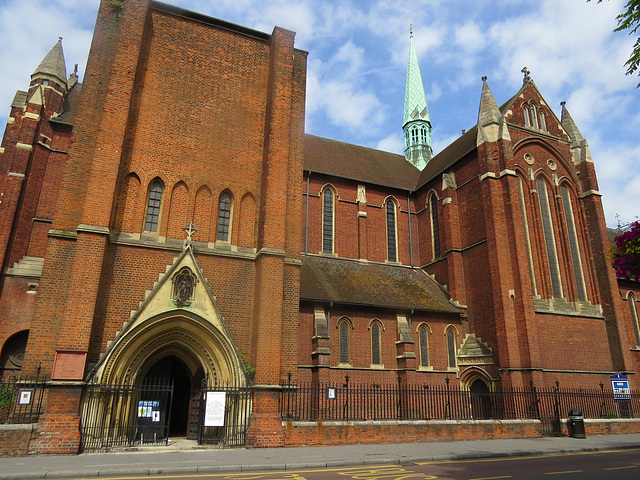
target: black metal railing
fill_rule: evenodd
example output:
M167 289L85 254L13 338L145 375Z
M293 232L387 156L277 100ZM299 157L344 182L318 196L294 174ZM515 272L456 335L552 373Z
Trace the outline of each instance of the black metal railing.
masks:
M252 388L247 386L222 385L207 385L206 378L202 384L202 394L200 402L200 417L198 439L198 444L216 445L220 447L243 447L246 443L246 436L249 426L253 403Z
M130 446L136 444L167 444L169 436L171 404L173 395L173 384L167 379L150 380L141 385L124 385L90 384L86 386L81 419L81 451L102 450L122 446Z
M46 379L37 375L30 377L11 377L0 381L0 424L15 424L36 423L42 413L43 402L46 392Z
M615 400L612 391L606 391L603 384L599 389L573 389L561 388L557 382L555 387L536 388L531 382L530 387L503 389L496 386L492 391L476 392L453 385L448 380L442 385L403 385L400 376L396 384L353 384L347 375L341 384L293 384L289 381L283 383L280 399L280 414L284 420L426 420L451 419L455 420L502 419L541 419L543 433L560 435L560 418L571 409L581 409L585 418L617 418L637 416L640 411L640 394L633 394L623 401Z

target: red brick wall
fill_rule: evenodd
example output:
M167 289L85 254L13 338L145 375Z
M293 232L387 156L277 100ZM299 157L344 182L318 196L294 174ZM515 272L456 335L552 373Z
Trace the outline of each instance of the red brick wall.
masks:
M0 318L4 321L0 321L0 351L6 340L11 336L16 333L30 328L30 321L35 305L37 294L27 293L29 289L29 283L37 283L37 279L32 279L21 277L6 277L3 282L2 289L0 296Z
M456 440L540 437L540 422L535 420L528 421L483 421L453 422L449 421L399 422L283 422L286 446L342 445L347 444L388 443L405 443L439 441L443 439Z
M319 368L318 380L323 382L344 384L346 374L354 382L395 384L401 367L398 361L396 343L399 339L397 327L397 317L395 311L363 307L334 306L330 308L329 333L329 347L331 353L326 360L328 368ZM457 316L433 313L415 312L411 318L411 332L415 343L406 345L405 351L415 353L417 358L407 360L408 372L404 373L406 382L417 383L439 384L444 382L444 377L448 375L454 381L457 373L448 371L448 353L445 330L450 325L454 325L458 332L456 343L460 347L467 332L466 327ZM312 338L315 334L313 308L312 304L304 303L300 309L299 344L299 370L298 374L300 381L309 382L312 378ZM419 340L416 330L423 323L429 327L429 349L431 370L418 371L420 353ZM344 319L348 320L350 327L350 367L340 367L340 345L339 324ZM371 336L370 325L375 319L381 324L381 359L383 366L371 366Z
M29 446L35 435L36 431L32 424L28 424L24 425L0 425L0 457L12 457L25 456L28 454Z

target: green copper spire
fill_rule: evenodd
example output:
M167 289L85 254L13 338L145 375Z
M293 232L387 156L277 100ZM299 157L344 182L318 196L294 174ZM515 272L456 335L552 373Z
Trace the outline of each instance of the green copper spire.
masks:
M405 140L405 159L421 170L425 167L428 161L432 158L431 135L431 124L422 78L414 45L413 31L410 31L410 48L406 82L403 129Z

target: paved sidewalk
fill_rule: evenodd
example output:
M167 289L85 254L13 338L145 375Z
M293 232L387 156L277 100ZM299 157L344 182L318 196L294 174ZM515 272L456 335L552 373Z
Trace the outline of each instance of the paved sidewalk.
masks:
M339 467L394 463L404 464L421 461L449 460L551 454L635 448L640 448L640 434L591 436L584 439L568 438L534 438L398 444L354 445L336 446L256 449L206 449L186 440L179 440L166 447L141 447L132 451L112 453L90 453L78 455L42 456L10 458L0 458L0 479L84 478L130 476L135 475L231 473L254 471L296 470L310 468Z

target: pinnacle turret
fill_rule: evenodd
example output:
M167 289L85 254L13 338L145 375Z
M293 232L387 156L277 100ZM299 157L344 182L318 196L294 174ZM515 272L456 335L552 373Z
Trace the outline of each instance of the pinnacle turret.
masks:
M411 30L409 60L407 70L403 127L405 142L405 159L421 170L425 167L428 161L432 158L431 135L431 123L421 74L415 49L412 30Z
M593 160L588 143L581 133L569 112L564 101L560 103L562 107L561 120L561 125L569 137L571 142L570 146L574 163L577 164L584 162L593 162Z
M44 58L31 76L32 81L36 79L40 79L52 81L62 86L66 89L67 87L67 78L65 60L62 45L62 37L60 37L58 41Z
M510 140L510 136L507 128L505 119L500 110L487 82L487 76L482 77L483 83L478 118L477 143L478 146L486 142L494 142L501 138L506 140Z

